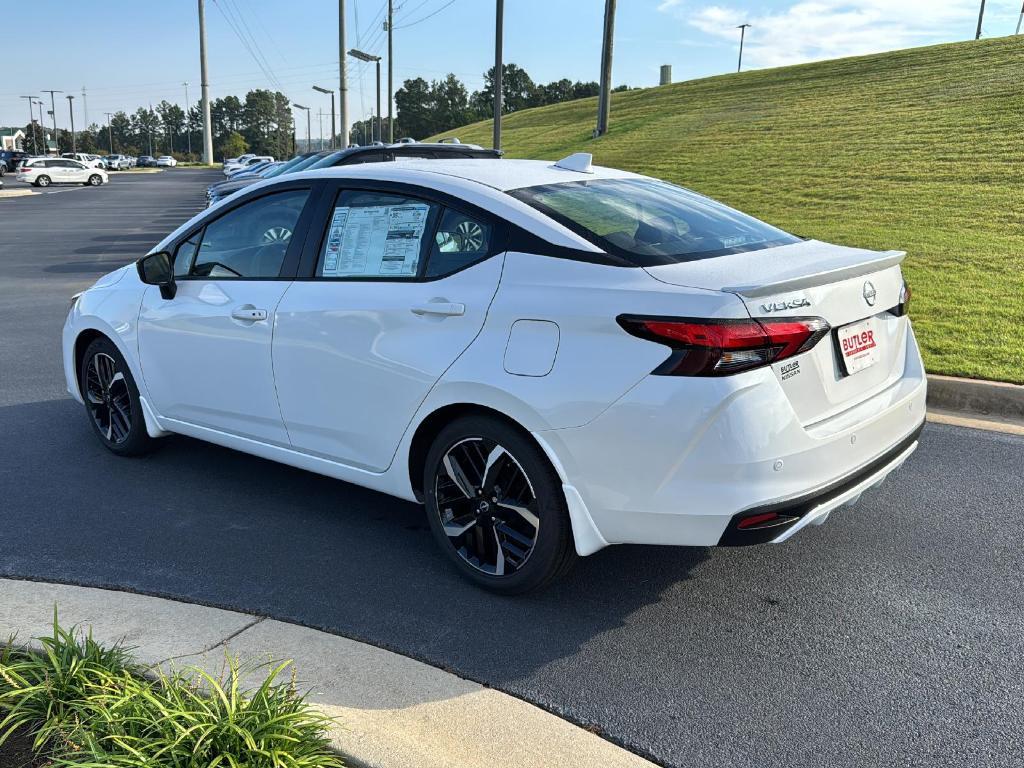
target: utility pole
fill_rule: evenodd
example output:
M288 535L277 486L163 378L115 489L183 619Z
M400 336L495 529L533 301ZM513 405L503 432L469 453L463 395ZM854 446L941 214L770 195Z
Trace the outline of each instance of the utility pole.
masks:
M113 113L104 113L107 118L108 135L110 146L110 154L114 154L114 145L112 135L112 131L110 119Z
M314 85L312 90L325 94L331 95L331 138L330 145L332 149L335 147L335 135L336 131L335 118L335 102L333 90L326 89ZM342 122L342 129L346 137L340 144L343 149L347 147L347 129L344 120Z
M745 23L737 26L741 31L741 38L739 52L739 56L737 72L740 73L742 66L742 61L745 36L745 30L753 25Z
M323 123L323 112L322 108L318 108L318 121L319 139L320 151L324 150Z
M493 137L492 143L494 149L501 149L501 129L503 105L503 87L502 83L503 67L503 10L504 4L503 0L496 0L495 62L494 73L492 80L492 85L494 92Z
M205 8L205 0L198 0L199 31L200 39L201 92L203 119L203 163L210 166L213 161L213 154L210 107L206 47Z
M292 103L292 107L307 111L307 137L306 150L307 152L311 151L311 125L310 108L296 103Z
M35 127L35 120L33 106L33 100L37 97L33 96L21 96L20 98L29 99L30 117L30 121L29 126L32 132L32 140L34 153L38 155L38 145Z
M1015 35L1019 35L1021 31L1022 23L1024 23L1024 4L1022 4L1022 7L1015 33Z
M372 62L376 64L376 104L377 126L377 134L378 140L382 140L381 109L381 57L366 53L357 49L351 49L348 54L359 60L366 62ZM371 130L370 143L373 144L373 117L371 113Z
M63 90L44 90L41 92L46 92L50 94L51 98L51 108L50 113L53 119L54 137L56 148L56 153L60 155L59 140L59 134L57 128L54 95L56 93L63 93Z
M604 26L604 36L602 50L600 93L599 97L597 127L594 134L595 138L607 133L609 120L613 49L614 21L616 6L615 0L606 0Z
M347 104L347 73L346 38L345 0L339 0L339 120L341 131L339 137L339 145L342 150L349 146L349 128ZM333 90L332 93L332 149L334 145L334 135L335 131L334 122Z
M38 122L40 129L40 133L42 137L42 145L43 150L42 155L47 155L48 151L45 134L45 125L43 116L44 106L44 101L38 98L35 102L39 109L39 118Z
M88 116L87 103L86 88L84 85L81 90L82 97L83 101L83 129L87 129L89 127Z
M388 16L387 22L388 44L388 102L387 109L388 115L389 143L394 143L393 96L393 0L388 0L387 10Z
M72 153L77 153L76 140L73 116L73 102L74 96L70 94L66 95L69 105L69 111L71 131Z
M187 81L183 83L185 91L185 101L186 105L185 116L185 123L187 138L187 151L191 161L192 148L191 147L191 119L190 121L191 110L188 92L188 83Z
M980 7L979 15L976 34L976 40L980 39L982 32L982 27L986 4L986 0L981 0Z

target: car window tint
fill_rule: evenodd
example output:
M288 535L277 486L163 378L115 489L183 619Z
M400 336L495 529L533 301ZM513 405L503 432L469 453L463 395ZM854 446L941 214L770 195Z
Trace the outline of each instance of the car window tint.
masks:
M309 194L309 190L291 190L268 195L242 205L210 223L205 229L190 275L196 277L225 278L268 278L278 276L294 231Z
M343 191L339 195L331 212L321 250L316 273L318 277L337 278L416 278L438 211L438 206L419 199L384 193Z
M357 153L348 158L341 164L346 165L382 162L384 159L384 152L360 152L362 153Z
M453 210L446 209L434 236L434 241L426 268L425 277L439 277L455 272L485 257L490 250L491 228L488 224Z
M183 277L189 274L201 237L201 232L198 232L190 238L179 245L175 253L174 260L174 267L173 272L175 277Z

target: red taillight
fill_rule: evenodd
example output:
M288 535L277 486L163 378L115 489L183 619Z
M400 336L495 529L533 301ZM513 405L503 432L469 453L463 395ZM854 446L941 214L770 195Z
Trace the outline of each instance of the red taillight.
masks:
M673 349L672 355L652 373L660 375L723 376L763 366L811 350L831 328L822 318L788 318L776 320L702 320L682 318L665 318L621 316L617 320L625 330L635 336L667 345Z
M909 309L912 292L908 283L904 281L901 288L899 296L899 302L896 307L892 308L890 312L899 317L905 316L909 313Z

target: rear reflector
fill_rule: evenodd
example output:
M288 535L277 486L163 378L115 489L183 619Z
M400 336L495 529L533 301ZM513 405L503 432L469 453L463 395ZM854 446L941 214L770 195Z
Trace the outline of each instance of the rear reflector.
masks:
M673 351L672 355L652 373L659 375L705 376L727 375L767 365L810 350L829 332L830 326L822 318L787 318L776 320L720 320L634 316L622 315L617 318L620 325L632 335L669 346Z

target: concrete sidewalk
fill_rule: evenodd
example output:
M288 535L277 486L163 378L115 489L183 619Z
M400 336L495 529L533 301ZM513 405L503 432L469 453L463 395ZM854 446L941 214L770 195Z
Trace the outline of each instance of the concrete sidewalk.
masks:
M314 706L338 721L330 736L335 747L352 764L375 768L489 768L495 765L513 765L519 768L577 767L634 768L654 765L586 731L524 701L394 653L349 639L266 618L117 591L0 579L0 639L16 633L18 643L27 644L34 637L50 634L55 604L63 626L91 627L95 638L104 643L124 642L145 665L201 666L216 676L223 668L225 650L245 661L294 660L300 682Z

